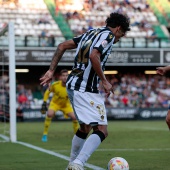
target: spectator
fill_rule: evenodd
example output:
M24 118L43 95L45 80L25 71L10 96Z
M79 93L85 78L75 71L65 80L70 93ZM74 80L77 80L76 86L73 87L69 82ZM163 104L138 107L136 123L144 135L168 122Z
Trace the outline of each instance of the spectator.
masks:
M43 15L42 16L38 21L38 24L50 24L49 19L50 21L49 14L47 13Z
M26 97L25 93L21 92L18 97L18 101L19 105L20 105L24 108L25 108L28 100L27 95Z
M23 117L23 110L22 106L18 106L16 110L17 117L17 121L23 121L24 120Z
M43 98L43 93L41 89L41 86L38 85L35 89L35 92L34 90L33 95L34 99L42 100Z
M49 33L48 35L48 30L44 29L46 30L42 30L41 34L40 37L41 35L40 41L40 45L43 46L48 46L48 39Z
M88 30L93 29L93 22L91 21L89 21L88 26Z
M32 102L33 104L33 95L31 89L28 89L26 95L28 100L27 103L27 104L30 109Z
M145 75L141 75L140 73L140 76L132 74L129 74L125 75L117 75L117 77L121 77L120 81L118 82L114 81L119 79L120 78L115 79L114 77L108 77L109 81L113 82L115 89L113 97L111 94L110 98L106 101L108 106L111 105L109 106L115 107L117 104L117 107L126 107L124 106L133 107L140 107L144 108L149 107L166 107L167 103L169 103L170 90L169 89L165 83L166 81L169 86L169 80L166 80L162 81L159 76L152 76L152 77ZM118 100L118 103L114 102Z
M55 39L54 35L50 35L48 38L48 46L50 47L54 47L55 45Z

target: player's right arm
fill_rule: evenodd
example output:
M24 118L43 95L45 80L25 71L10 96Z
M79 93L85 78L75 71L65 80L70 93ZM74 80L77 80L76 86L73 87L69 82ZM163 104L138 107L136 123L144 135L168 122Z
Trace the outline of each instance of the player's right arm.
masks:
M53 77L53 75L55 71L55 69L56 69L61 58L66 50L71 49L75 49L77 46L73 40L70 40L66 41L62 43L59 44L53 56L49 69L40 79L41 83L39 84L44 86L48 84L49 85Z
M170 71L170 65L163 67L159 67L155 68L157 69L156 72L157 70L157 74L164 75L168 72Z

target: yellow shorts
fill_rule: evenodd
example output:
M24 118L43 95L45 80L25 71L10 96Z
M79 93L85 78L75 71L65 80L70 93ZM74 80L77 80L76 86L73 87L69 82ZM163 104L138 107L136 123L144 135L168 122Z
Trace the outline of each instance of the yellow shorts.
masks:
M68 118L68 114L71 113L73 113L73 111L72 107L70 103L66 103L65 107L62 107L53 102L50 102L49 108L48 109L56 111L54 112L58 111L62 111L64 115L65 118Z

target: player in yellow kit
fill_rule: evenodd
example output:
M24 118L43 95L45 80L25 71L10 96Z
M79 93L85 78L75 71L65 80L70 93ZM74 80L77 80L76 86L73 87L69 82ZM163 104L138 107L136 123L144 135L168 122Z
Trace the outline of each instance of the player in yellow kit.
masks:
M43 105L42 103L41 113L44 114L46 113L47 109L47 105L46 103L49 97L50 93L53 93L53 96L50 102L50 103L47 114L45 119L43 137L42 135L42 140L43 142L47 142L48 138L47 138L49 126L50 126L52 118L55 116L56 111L60 111L59 110L63 112L65 118L71 117L73 123L73 127L74 133L76 133L79 127L78 122L75 116L70 102L67 94L66 87L66 82L68 75L68 71L66 70L61 70L60 75L60 80L58 81L54 81L49 88L45 91L43 101L44 99Z

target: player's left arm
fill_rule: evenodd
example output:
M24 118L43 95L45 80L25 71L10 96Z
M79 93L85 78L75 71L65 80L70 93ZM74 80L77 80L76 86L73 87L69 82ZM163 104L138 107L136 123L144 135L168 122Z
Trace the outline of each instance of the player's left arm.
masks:
M45 91L43 99L44 102L48 102L47 101L51 92L49 88ZM50 88L51 88L51 87L50 86Z
M111 91L113 92L113 88L112 86L107 80L102 69L100 64L101 62L100 58L101 54L97 49L93 49L91 55L90 53L90 58L92 65L93 68L99 77L101 81L105 91L106 95L107 98L110 94L110 90Z
M113 36L115 36L111 33L103 33L100 37L100 38L95 45L94 48L91 53L89 57L92 64L93 69L94 69L101 81L105 91L106 95L107 98L110 94L110 92L111 90L114 94L113 89L112 85L107 81L107 80L101 67L101 59L100 59L102 54L111 47L112 43L114 39Z
M47 105L47 101L49 97L49 95L50 93L48 89L47 89L44 94L43 98L43 102L40 110L42 114L46 114L47 109L48 111Z
M61 58L66 50L71 49L75 49L77 46L73 40L70 40L66 41L62 43L59 44L53 56L49 69L40 79L41 83L39 84L44 86L50 83L53 77L53 75L55 71L55 69L56 69Z

